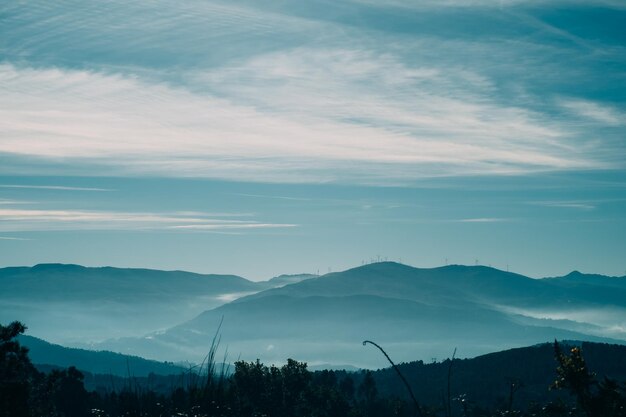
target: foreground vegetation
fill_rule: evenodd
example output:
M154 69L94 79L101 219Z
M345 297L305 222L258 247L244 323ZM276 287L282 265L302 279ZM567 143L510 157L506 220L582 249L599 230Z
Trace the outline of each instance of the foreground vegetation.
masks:
M554 354L556 359L552 386L544 388L555 390L564 394L548 401L514 405L514 396L524 381L511 382L508 401L488 407L478 404L465 395L451 395L450 388L453 361L441 363L448 368L448 391L443 390L441 406L422 405L420 395L409 395L397 381L385 385L393 386L393 392L382 395L376 382L382 380L369 371L354 373L328 371L310 372L305 363L289 360L283 367L267 366L259 362L238 361L232 374L227 376L224 369L215 369L213 349L202 374L189 373L181 384L166 391L135 383L131 379L120 389L86 391L84 384L84 375L75 368L56 369L46 373L39 372L30 361L27 350L15 340L26 329L20 322L14 322L6 326L0 325L0 417L80 417L84 416L133 417L184 417L223 416L233 417L272 416L278 417L409 416L438 417L545 416L626 417L626 386L608 378L598 381L586 365L581 349L574 347L567 353L555 341ZM402 374L402 365L396 370Z

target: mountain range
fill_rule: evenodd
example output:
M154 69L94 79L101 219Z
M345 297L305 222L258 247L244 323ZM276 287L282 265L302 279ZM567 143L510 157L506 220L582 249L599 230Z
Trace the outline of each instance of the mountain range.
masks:
M140 335L160 329L165 329L190 319L204 311L218 306L245 295L313 277L307 274L277 277L267 281L253 282L234 275L209 275L178 271L165 271L145 269L102 267L92 268L69 264L40 264L33 267L9 267L0 269L0 322L19 320L26 323L33 335L55 343L85 347L110 338Z
M29 290L21 296L24 303L40 303L45 306L71 312L67 305L101 302L103 320L113 316L120 327L119 336L107 332L93 347L161 360L178 361L200 361L207 354L214 336L219 329L221 345L231 358L256 359L269 363L282 363L289 357L315 364L337 364L373 368L387 366L379 353L360 345L364 339L374 340L385 347L393 358L399 361L448 357L456 346L460 357L471 357L490 352L560 339L626 343L626 277L608 277L574 272L563 277L536 279L483 266L451 266L423 269L392 262L380 262L322 276L304 275L254 283L238 277L141 270L96 269L73 266L42 266L20 270L27 279L10 287L15 299L20 291ZM7 271L0 269L0 290L5 294ZM132 320L142 321L143 333L131 328ZM127 326L122 320L126 314L136 315ZM30 324L34 334L40 338L40 321L37 326ZM86 281L98 280L99 294ZM0 303L6 313L7 297L3 294ZM122 314L107 310L121 306L125 309ZM47 283L39 288L35 275ZM52 269L54 273L42 275L42 269ZM115 278L109 283L104 272ZM102 325L98 324L92 331L96 334ZM91 316L92 325L100 316ZM17 273L9 274L14 283ZM74 291L72 285L87 292Z

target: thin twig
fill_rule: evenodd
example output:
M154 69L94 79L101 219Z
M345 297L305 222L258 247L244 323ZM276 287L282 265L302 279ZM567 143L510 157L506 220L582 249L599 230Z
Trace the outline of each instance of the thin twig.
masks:
M383 354L392 366L399 376L405 385L414 403L418 416L423 416L423 414L420 406L414 395L412 390L408 382L403 375L399 369L381 346L374 342L369 340L366 340L362 342L364 346L369 343L379 349Z
M452 416L451 409L451 385L452 367L455 357L457 349L455 346L455 348L448 368L447 385L447 416L450 417Z

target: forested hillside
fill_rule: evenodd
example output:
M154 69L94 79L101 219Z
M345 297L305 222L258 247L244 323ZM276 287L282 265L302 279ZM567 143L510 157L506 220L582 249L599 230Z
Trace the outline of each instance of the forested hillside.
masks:
M86 375L75 368L34 367L27 351L15 338L26 329L22 324L15 322L0 328L0 417L24 417L50 415L62 417L97 416L117 417L125 416L160 417L166 415L205 417L212 416L246 417L251 416L301 417L310 416L415 416L427 417L476 416L545 416L623 417L626 403L626 348L622 346L585 343L580 346L570 343L557 343L507 351L464 360L453 359L429 364L414 362L376 371L309 371L306 363L290 359L282 366L266 365L258 361L236 361L232 375L215 364L215 350L211 350L206 362L195 372L182 372L178 375L160 376L154 374L141 378L127 378Z

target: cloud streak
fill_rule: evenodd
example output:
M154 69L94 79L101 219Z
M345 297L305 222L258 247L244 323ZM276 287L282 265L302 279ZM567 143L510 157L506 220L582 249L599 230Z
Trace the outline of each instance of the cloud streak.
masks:
M615 109L611 107L587 100L573 99L569 99L560 101L561 106L579 116L604 125L615 126L623 125L626 121L626 116Z
M92 230L140 231L154 230L205 231L265 229L296 227L296 224L263 223L252 220L235 220L228 218L215 218L235 216L237 214L225 214L221 216L214 213L186 213L182 212L170 213L122 212L75 210L36 210L0 209L0 232Z
M589 211L596 209L598 202L590 201L538 201L534 202L530 202L529 204L537 205L546 207L557 208L576 209L580 210Z
M520 108L506 107L487 102L469 92L461 98L449 98L419 87L425 78L438 77L430 71L411 70L387 57L380 58L347 51L308 51L304 50L255 60L233 72L227 71L204 75L213 84L238 85L228 92L236 98L228 100L162 84L148 84L132 78L82 71L24 69L8 65L0 66L0 85L6 92L0 100L0 129L6 133L0 141L0 153L66 163L72 161L110 167L115 173L209 177L250 180L319 182L363 175L404 181L426 176L461 175L470 173L505 174L557 169L589 168L601 166L600 162L579 155L564 144L565 130L541 121L541 116ZM240 96L255 97L256 103L233 103ZM237 83L255 73L262 73L261 79ZM373 91L364 87L373 77L377 86ZM271 89L278 79L285 79L283 86ZM313 65L303 64L306 56L313 57ZM386 79L376 79L386 66ZM345 61L331 67L338 58ZM401 93L410 88L415 94Z
M28 201L16 200L0 199L0 205L19 205L30 204L34 204L34 202Z
M457 222L466 223L491 223L506 222L511 221L511 219L501 218L491 218L485 217L483 218L470 218L457 220Z
M111 189L97 188L82 187L60 186L38 185L18 185L4 184L0 184L0 188L30 189L50 190L71 191L85 191L106 192L115 191Z

